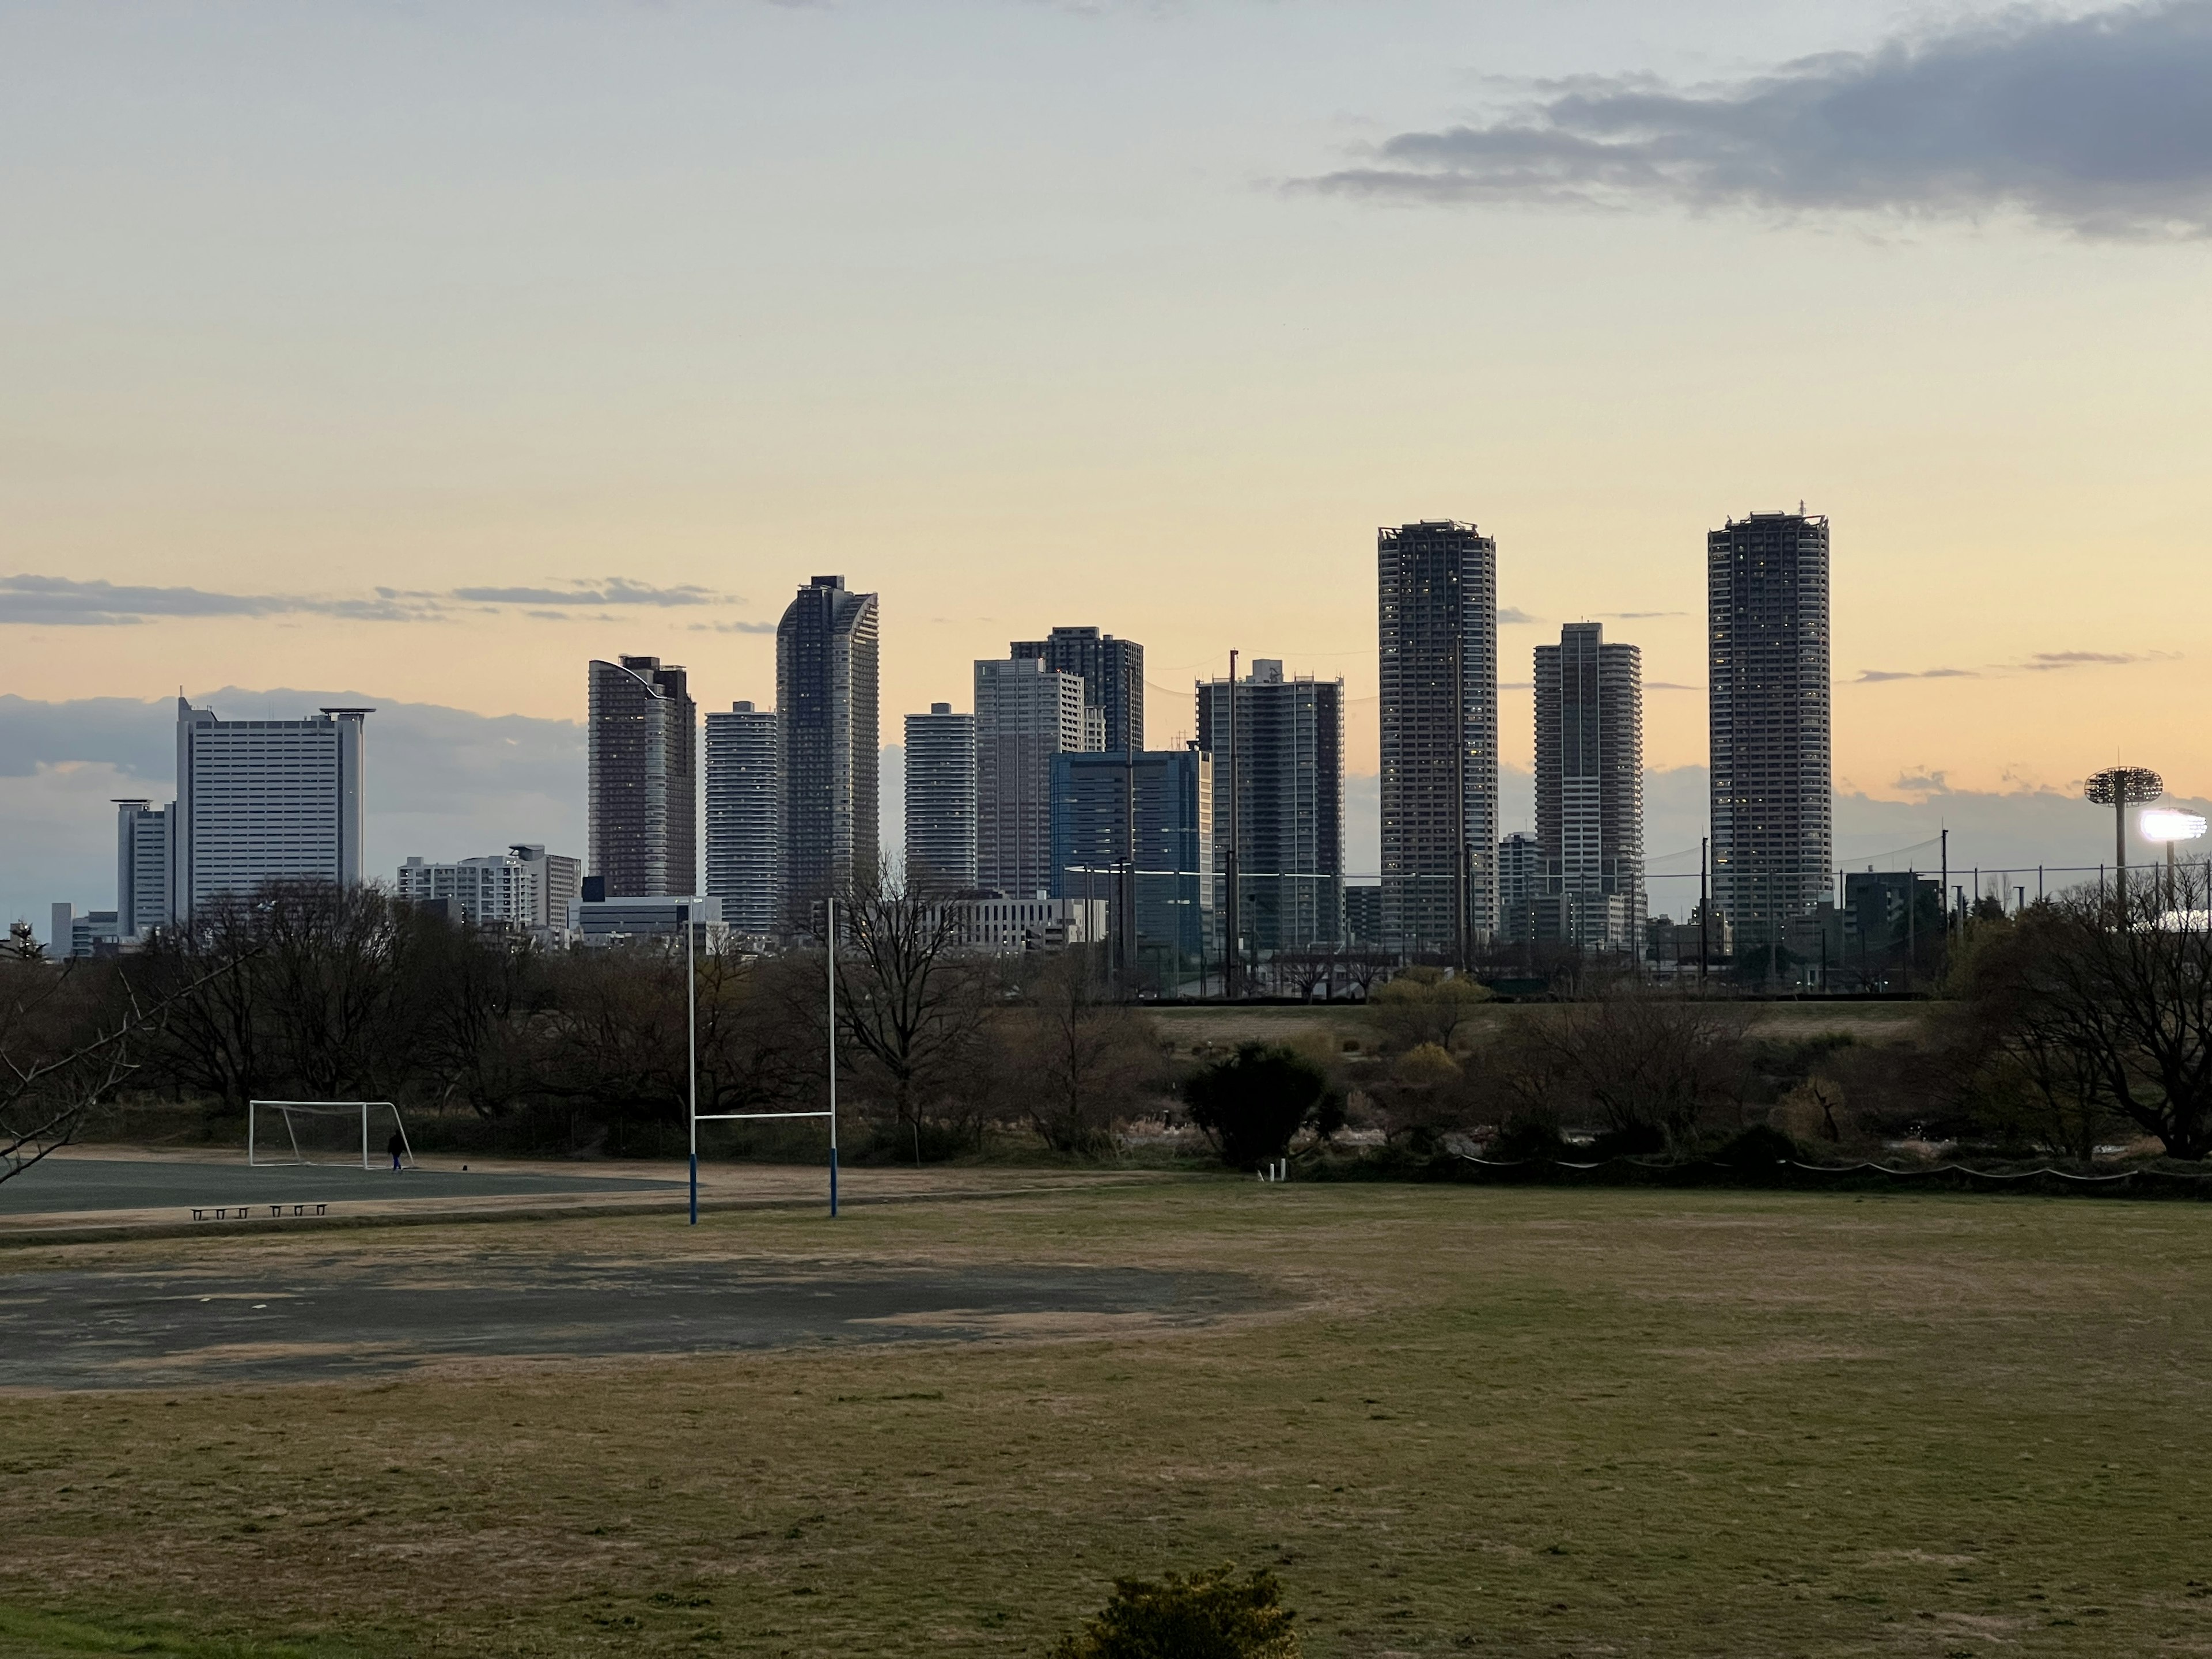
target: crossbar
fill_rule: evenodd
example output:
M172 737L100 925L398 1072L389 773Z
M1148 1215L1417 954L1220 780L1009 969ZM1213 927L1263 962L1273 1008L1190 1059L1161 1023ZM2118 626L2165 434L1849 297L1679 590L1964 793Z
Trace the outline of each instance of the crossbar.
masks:
M795 1119L828 1118L833 1115L826 1110L796 1112L712 1114L697 1114L697 1121L763 1121Z

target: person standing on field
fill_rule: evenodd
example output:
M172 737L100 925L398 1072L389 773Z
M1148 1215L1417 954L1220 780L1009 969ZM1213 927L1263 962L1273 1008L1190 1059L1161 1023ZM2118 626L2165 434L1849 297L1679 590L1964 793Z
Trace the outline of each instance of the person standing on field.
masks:
M387 1151L391 1157L392 1171L398 1172L402 1166L402 1156L405 1147L405 1143L400 1132L396 1129L387 1141Z

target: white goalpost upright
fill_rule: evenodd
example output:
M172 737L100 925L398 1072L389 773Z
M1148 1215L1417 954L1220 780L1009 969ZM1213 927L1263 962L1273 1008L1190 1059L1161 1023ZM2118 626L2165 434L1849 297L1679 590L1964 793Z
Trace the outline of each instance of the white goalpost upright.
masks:
M377 1168L372 1138L372 1122L380 1127L386 1118L401 1141L403 1166L411 1168L417 1164L398 1107L392 1102L256 1100L249 1101L248 1166L353 1164L357 1155L361 1169ZM281 1124L281 1138L270 1124L272 1118ZM307 1135L307 1146L301 1145L303 1127ZM358 1123L357 1151L353 1127Z
M695 939L696 931L686 909L684 921L687 951L687 987L690 1022L689 1121L690 1154L689 1221L696 1227L698 1217L698 1125L702 1121L742 1121L826 1118L829 1133L829 1214L833 1219L838 1216L838 1163L836 1058L836 902L834 897L827 899L825 933L828 949L828 1109L821 1111L761 1112L702 1114L698 1111Z

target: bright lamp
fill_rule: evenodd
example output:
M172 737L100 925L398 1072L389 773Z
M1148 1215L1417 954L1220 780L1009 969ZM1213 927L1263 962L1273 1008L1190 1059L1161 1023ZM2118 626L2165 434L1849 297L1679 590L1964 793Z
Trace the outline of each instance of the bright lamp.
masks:
M2138 817L2139 833L2148 841L2169 843L2196 839L2205 835L2208 825L2204 816L2168 809L2158 808L2143 811Z

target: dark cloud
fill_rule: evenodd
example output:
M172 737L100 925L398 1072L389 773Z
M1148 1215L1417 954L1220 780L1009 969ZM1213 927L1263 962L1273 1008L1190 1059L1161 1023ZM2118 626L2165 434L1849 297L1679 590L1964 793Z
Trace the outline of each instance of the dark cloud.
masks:
M1940 33L1895 38L1872 52L1821 54L1746 80L1683 88L1648 76L1590 76L1538 86L1536 101L1488 123L1400 134L1381 144L1369 164L1306 182L1327 191L1421 202L1554 204L1620 207L1653 202L1800 213L1843 210L1970 219L2008 211L2085 238L2196 238L2212 234L2212 0L2182 0L2069 17L2025 8Z

